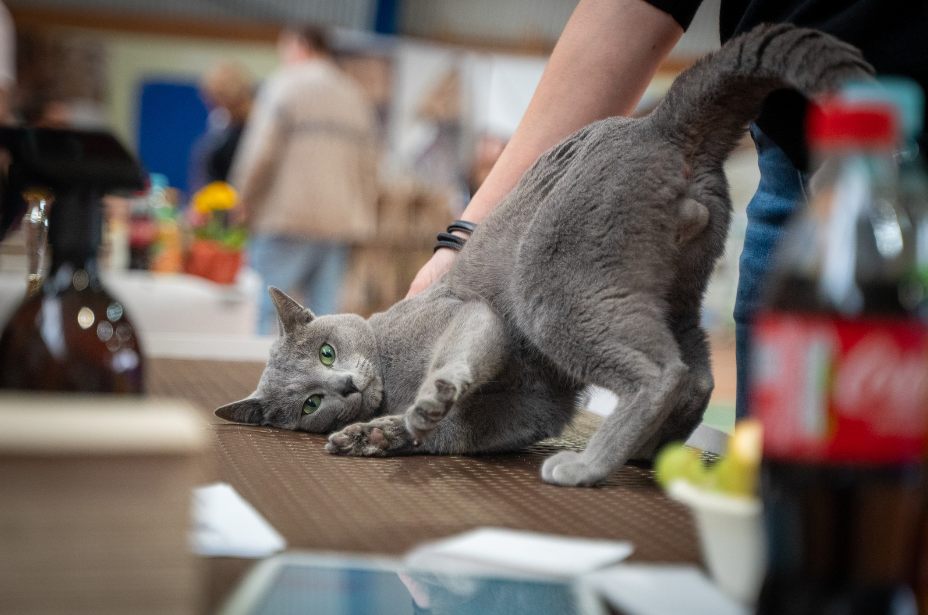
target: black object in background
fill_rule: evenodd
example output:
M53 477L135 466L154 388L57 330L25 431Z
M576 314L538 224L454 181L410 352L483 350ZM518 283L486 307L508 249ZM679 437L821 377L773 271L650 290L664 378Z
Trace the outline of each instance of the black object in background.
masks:
M143 357L136 331L122 305L107 292L100 281L96 255L101 239L103 194L115 190L139 190L144 184L140 166L115 138L107 133L25 128L0 128L0 144L11 156L4 197L20 194L27 187L49 188L54 195L49 214L49 245L53 256L49 274L39 291L25 299L0 334L0 387L32 390L141 393L143 384ZM3 218L15 217L16 201L4 199Z

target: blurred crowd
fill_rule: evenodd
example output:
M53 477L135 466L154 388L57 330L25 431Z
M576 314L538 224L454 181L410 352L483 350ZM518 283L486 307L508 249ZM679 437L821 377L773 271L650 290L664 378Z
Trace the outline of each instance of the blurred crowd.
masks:
M414 171L436 183L408 180L385 185L381 170L385 136L383 103L371 100L370 83L358 84L358 70L346 72L333 56L325 30L303 24L284 27L277 41L278 68L260 82L240 61L228 59L202 73L196 86L207 114L204 130L190 146L186 185L178 186L163 173L152 173L146 194L107 200L108 227L104 239L104 256L111 266L194 273L222 283L234 283L235 272L246 265L259 274L262 288L277 286L319 315L345 310L368 312L384 308L402 296L414 272L432 251L426 244L450 221L485 178L506 142L493 135L476 136L470 164L459 164L460 128L454 124L461 108L457 73L449 73L418 109L419 118L440 127L438 138L414 159ZM52 129L107 127L106 117L87 122L74 100L62 95L53 78L40 79L32 73L17 86L16 31L8 10L0 3L0 122ZM277 327L274 311L266 292L260 292L257 331L268 335ZM35 55L31 50L20 48L19 54ZM434 189L441 182L450 190Z

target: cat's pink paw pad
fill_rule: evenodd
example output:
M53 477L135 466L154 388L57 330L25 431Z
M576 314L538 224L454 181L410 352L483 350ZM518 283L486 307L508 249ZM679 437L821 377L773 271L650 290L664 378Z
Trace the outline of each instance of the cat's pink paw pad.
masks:
M349 437L342 433L337 433L330 436L329 440L330 444L337 446L346 446L349 442Z
M353 424L336 433L331 434L325 448L329 453L339 455L373 457L381 457L389 455L391 447L403 446L404 438L408 438L400 415L377 419L369 423Z
M373 428L368 437L368 441L370 445L380 448L382 450L386 450L389 446L389 442L380 428Z
M457 400L457 387L449 381L442 379L436 379L434 383L436 391L436 399L440 402L447 404L450 404Z

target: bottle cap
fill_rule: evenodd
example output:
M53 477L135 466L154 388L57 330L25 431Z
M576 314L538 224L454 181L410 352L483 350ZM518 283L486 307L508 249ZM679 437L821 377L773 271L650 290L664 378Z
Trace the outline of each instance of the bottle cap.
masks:
M903 134L908 139L916 139L921 136L924 126L925 95L918 83L908 77L894 76L882 76L873 81L855 81L845 84L841 89L839 94L840 100L855 104L877 102L882 101L893 105L896 109L901 122Z
M166 190L169 186L169 178L165 175L161 173L150 173L149 178L151 189L152 191L159 190Z
M897 144L899 132L897 116L893 106L885 102L857 103L853 104L833 98L820 105L810 105L806 126L806 135L811 146L816 147L858 148L891 147Z

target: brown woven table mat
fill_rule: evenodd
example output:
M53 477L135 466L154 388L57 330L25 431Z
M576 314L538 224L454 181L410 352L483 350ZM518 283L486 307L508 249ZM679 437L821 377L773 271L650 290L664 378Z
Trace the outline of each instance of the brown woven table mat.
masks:
M663 496L647 469L627 465L599 489L561 488L544 484L539 476L542 460L558 450L581 449L602 419L585 411L562 438L542 442L516 454L478 456L422 456L382 459L339 458L325 453L323 436L226 423L212 416L214 407L248 396L258 381L264 365L252 363L155 359L148 361L148 392L154 395L180 397L199 405L208 421L213 455L205 479L229 482L281 532L291 548L399 555L419 543L481 526L496 526L582 537L630 540L635 546L634 560L696 563L700 561L693 523L688 510Z

